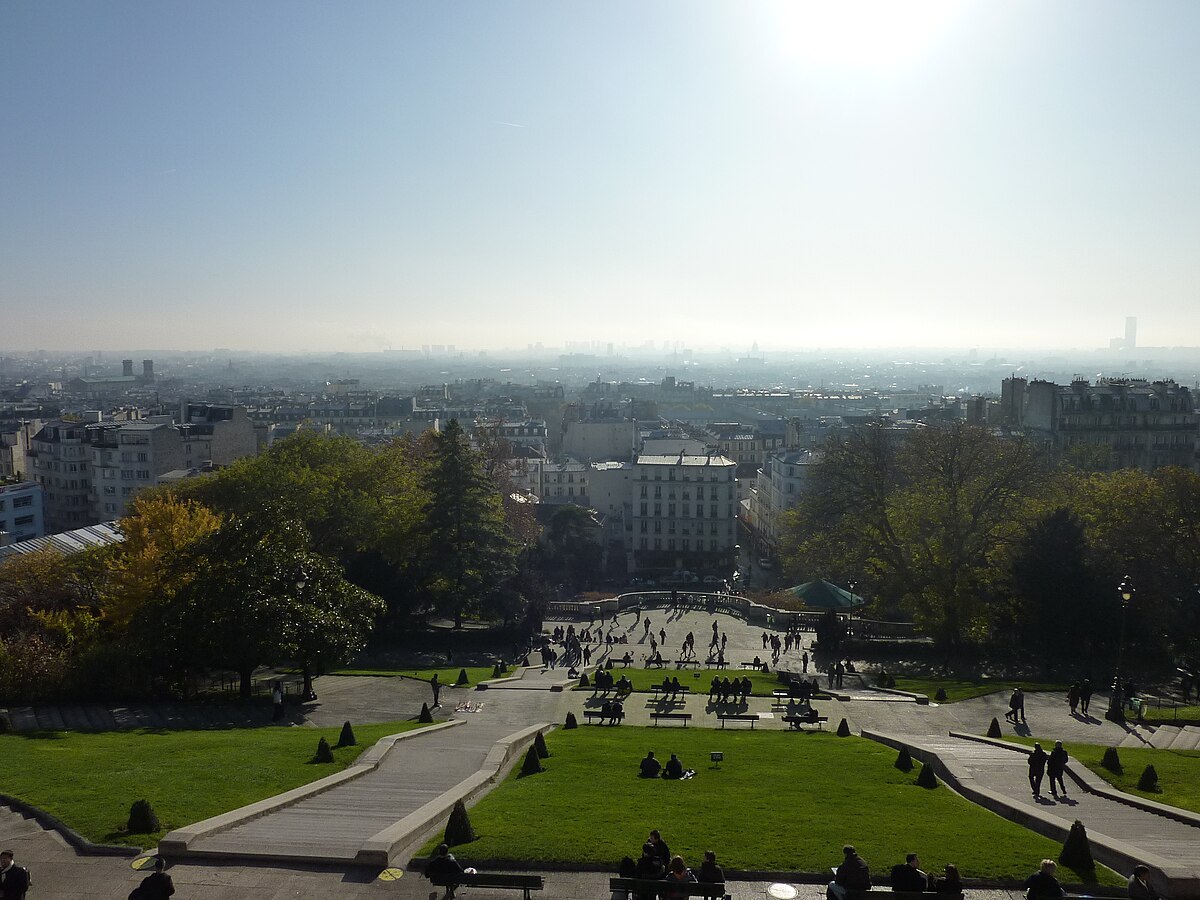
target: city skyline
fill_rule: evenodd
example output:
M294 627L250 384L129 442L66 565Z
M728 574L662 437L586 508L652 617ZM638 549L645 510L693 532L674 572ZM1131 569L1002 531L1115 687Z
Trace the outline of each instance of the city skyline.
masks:
M0 349L114 350L142 347L231 347L268 352L378 351L441 344L472 351L565 345L564 334L633 347L675 339L694 349L959 348L1099 349L1121 334L1126 315L1139 317L1138 347L1200 346L1197 191L1200 114L1188 95L1200 76L1200 8L1188 3L858 2L837 4L615 3L599 7L506 3L454 6L281 4L9 4L0 10L0 105L8 126L0 209Z

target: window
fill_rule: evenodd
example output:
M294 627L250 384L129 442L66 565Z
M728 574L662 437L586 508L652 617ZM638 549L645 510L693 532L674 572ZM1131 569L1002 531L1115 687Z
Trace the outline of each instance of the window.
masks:
M134 477L134 470L126 470L122 469L120 475L121 479L126 480L132 480Z
M15 526L24 526L33 524L34 518L31 514L26 516L16 517L13 521Z
M640 503L640 516L647 516L648 505L647 503Z
M660 485L656 485L654 491L654 497L657 499L661 498L662 494Z
M32 496L22 496L20 497L14 497L12 505L14 509L23 508L32 506ZM0 505L0 509L4 509L2 505Z
M654 550L662 550L662 543L661 538L654 538Z
M702 486L698 486L696 490L696 500L704 500L704 491Z
M661 503L654 503L654 516L661 516Z
M655 520L654 525L654 529L655 533L662 533L662 524L661 520Z
M648 549L648 538L640 538L640 549L644 550Z
M2 512L6 509L7 501L3 499L0 499L0 512Z
M145 452L137 452L136 455L136 462L148 462L148 454Z
M672 551L675 550L675 539L668 539L668 550Z
M675 520L671 519L672 520L668 520L668 531L670 534L674 534L676 529L676 525Z
M690 550L690 539L686 538L682 538L682 550L686 551Z
M718 517L718 504L710 504L710 517L714 519Z
M116 488L113 486L105 486L103 489L103 494L106 496L115 496L116 492Z
M648 496L647 486L643 484L640 490L640 496L644 498Z
M642 520L640 523L640 532L644 534L648 532L648 524L646 520Z
M703 505L698 503L696 506L696 518L704 518L703 509Z

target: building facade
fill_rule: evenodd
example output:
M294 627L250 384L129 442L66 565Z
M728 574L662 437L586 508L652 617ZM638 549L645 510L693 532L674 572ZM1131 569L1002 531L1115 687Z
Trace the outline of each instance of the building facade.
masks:
M0 546L42 537L45 533L43 501L44 492L42 486L32 481L9 479L0 482Z
M675 456L639 455L630 472L631 508L629 535L632 571L659 572L684 569L694 572L723 572L736 564L737 533L736 526L737 494L736 463L720 455L690 456L681 453Z

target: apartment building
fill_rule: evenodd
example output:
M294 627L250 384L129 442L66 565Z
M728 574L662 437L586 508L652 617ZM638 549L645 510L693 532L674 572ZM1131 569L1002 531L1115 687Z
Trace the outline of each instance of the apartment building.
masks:
M40 537L45 534L43 500L44 492L42 486L34 482L10 478L0 480L0 547Z
M632 567L636 571L666 571L687 569L693 572L716 571L732 567L736 561L737 534L736 527L737 495L736 463L720 455L640 455L633 464L629 481L632 493L629 535Z

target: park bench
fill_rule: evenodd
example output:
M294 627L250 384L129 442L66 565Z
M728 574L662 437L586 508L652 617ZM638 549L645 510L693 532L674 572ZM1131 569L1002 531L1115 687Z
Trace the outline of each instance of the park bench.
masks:
M627 898L631 895L641 896L645 895L656 896L667 887L666 882L662 880L612 877L610 881L610 891L614 894L622 894ZM682 896L720 899L727 896L724 883L692 883L688 884L671 884L670 889L674 894Z
M699 667L700 663L699 659L677 659L675 662L676 666L680 668L687 666L692 666Z
M749 721L753 730L755 724L759 719L758 714L750 713L737 714L729 713L718 713L717 716L721 723L722 728L724 728L726 721Z
M537 875L486 873L469 874L463 873L454 875L452 879L444 878L431 879L432 885L447 888L446 900L454 899L456 888L462 886L522 890L524 900L530 900L530 891L544 891L544 877Z
M705 664L707 668L714 668L723 669L728 667L727 661L717 660L706 660Z
M598 710L585 710L583 714L586 720L597 719L611 719L615 717L604 713ZM625 714L623 712L615 716L618 723L623 720Z
M800 716L783 716L782 721L788 723L792 729L800 730L805 725L811 725L815 724L818 728L823 730L823 724L829 721L828 716L822 716L818 715L815 719L811 719Z
M692 714L688 713L662 712L654 712L650 716L656 726L661 719L682 721L685 728L688 721L692 718Z
M765 664L761 662L757 663L751 662L743 662L739 663L739 668L743 669L760 670Z

